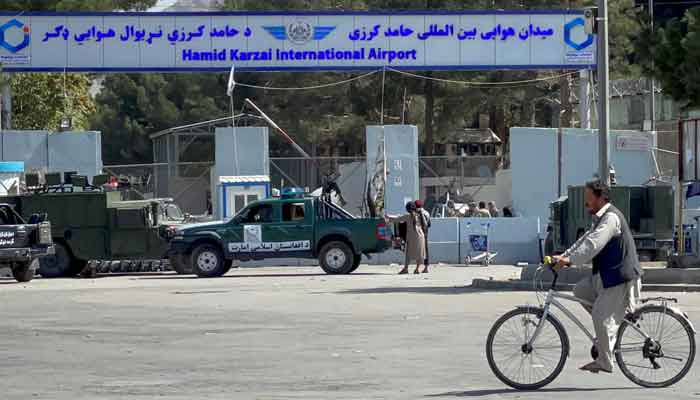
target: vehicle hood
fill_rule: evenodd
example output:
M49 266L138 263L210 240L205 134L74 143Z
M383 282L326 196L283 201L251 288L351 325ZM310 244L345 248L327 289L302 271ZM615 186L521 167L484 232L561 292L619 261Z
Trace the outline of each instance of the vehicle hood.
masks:
M213 228L216 228L225 224L225 221L220 220L216 221L197 223L187 224L177 227L177 234L190 234L206 230Z

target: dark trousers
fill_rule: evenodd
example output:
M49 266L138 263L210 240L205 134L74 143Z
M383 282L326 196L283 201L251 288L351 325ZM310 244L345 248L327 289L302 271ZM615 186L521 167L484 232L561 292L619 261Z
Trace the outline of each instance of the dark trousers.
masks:
M428 230L426 229L424 233L425 239L425 253L424 266L426 266L427 267L429 263L429 255L428 236Z

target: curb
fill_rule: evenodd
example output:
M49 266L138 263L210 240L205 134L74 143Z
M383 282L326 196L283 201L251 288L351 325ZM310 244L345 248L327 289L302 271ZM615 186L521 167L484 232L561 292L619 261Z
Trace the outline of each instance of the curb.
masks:
M496 280L474 279L471 286L472 288L485 290L518 291L535 291L534 283L531 281L513 280L509 281ZM668 284L644 284L641 291L664 292L700 292L700 285L688 285L680 284L676 285ZM572 291L575 284L558 284L556 288L560 291ZM546 291L551 283L543 281L544 289Z

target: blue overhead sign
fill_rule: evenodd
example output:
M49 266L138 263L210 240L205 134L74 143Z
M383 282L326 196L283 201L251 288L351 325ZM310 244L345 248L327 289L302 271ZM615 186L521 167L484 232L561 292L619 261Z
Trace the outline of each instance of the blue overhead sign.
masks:
M0 59L4 71L192 71L227 70L233 63L240 71L297 70L365 70L386 67L411 70L526 69L578 69L595 67L595 37L584 32L582 14L578 11L529 11L404 12L224 13L46 13L0 14Z

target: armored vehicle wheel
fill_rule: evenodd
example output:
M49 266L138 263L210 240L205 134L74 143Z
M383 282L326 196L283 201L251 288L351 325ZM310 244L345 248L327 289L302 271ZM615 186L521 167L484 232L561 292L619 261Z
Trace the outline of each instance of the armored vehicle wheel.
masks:
M27 262L17 263L12 269L12 273L15 279L19 282L28 282L32 280L34 276L39 265L39 261L36 259Z
M39 261L39 269L38 271L41 276L45 278L54 278L75 275L74 269L72 265L73 259L68 249L60 242L54 242L55 254L50 256L42 257Z
M230 269L231 261L225 260L222 251L216 246L208 243L197 246L192 253L192 261L191 261L194 271L198 277L218 277L223 275Z
M355 260L355 256L351 248L346 243L338 241L334 241L326 244L322 247L319 257L319 261L322 268L327 274L348 274L352 272Z
M188 274L193 274L193 268L180 256L169 256L169 261L171 269L181 275Z

